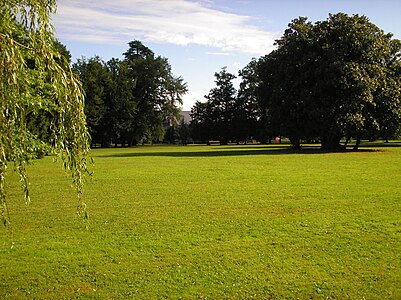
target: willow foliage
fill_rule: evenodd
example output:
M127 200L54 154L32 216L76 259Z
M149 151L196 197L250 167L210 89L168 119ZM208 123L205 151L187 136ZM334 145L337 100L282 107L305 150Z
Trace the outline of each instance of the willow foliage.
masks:
M47 147L63 161L65 170L70 170L78 197L78 214L85 213L85 205L82 199L83 185L83 178L87 170L87 159L90 137L87 130L84 109L84 100L81 85L70 69L67 61L57 51L54 46L54 31L50 21L50 15L56 11L56 0L0 0L0 179L0 200L2 219L6 225L9 221L5 189L5 177L9 164L13 163L16 171L18 171L25 194L25 201L30 202L26 165L42 151ZM50 118L51 139L44 141L29 131L28 118L45 112Z

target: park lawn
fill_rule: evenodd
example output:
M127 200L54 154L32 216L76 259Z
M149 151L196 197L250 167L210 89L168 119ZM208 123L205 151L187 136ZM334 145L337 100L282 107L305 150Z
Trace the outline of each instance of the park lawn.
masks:
M122 299L126 298L145 299L292 299L401 299L401 147L385 147L381 144L374 144L357 152L325 153L310 149L294 153L284 145L264 146L148 146L120 149L96 149L91 152L95 161L94 176L87 181L85 191L90 219L86 222L75 216L76 202L70 179L50 156L37 161L29 167L32 203L25 206L17 175L10 173L7 178L9 205L12 227L0 231L0 299Z

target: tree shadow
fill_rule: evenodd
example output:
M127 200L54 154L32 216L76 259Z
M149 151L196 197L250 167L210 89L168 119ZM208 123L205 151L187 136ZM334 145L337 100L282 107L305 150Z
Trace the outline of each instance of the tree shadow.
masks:
M376 152L381 150L373 149L360 149L356 151L352 150L334 151L329 151L321 150L320 147L314 146L306 146L299 150L293 150L290 146L278 147L277 146L271 147L267 146L265 147L257 146L259 147L245 146L223 146L225 147L213 146L212 151L210 146L205 146L205 151L198 151L199 148L192 151L187 148L176 149L172 151L161 151L133 152L117 153L105 155L100 155L100 157L122 157L120 158L129 157L221 157L244 156L271 155L280 155L303 154L322 154L335 153L366 152Z
M396 148L401 147L401 142L397 141L391 141L387 143L385 142L381 142L379 143L375 142L365 143L361 143L361 146L359 147L368 148Z

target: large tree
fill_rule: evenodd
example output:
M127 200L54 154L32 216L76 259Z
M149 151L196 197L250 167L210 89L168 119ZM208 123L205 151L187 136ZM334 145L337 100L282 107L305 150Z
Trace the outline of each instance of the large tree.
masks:
M206 97L207 103L196 102L192 109L191 113L192 119L191 123L192 135L195 140L208 141L211 139L219 140L222 144L226 144L230 141L245 142L250 138L261 138L261 133L259 129L261 122L261 112L256 93L256 89L259 83L256 72L257 61L254 60L238 73L242 78L238 92L232 83L236 76L228 72L225 67L219 72L215 72L215 79L216 87L212 88Z
M134 126L134 119L137 109L137 103L135 98L133 95L133 82L131 78L127 63L114 58L107 62L107 66L111 78L109 99L107 113L104 119L107 124L107 128L103 128L104 132L107 132L106 137L114 141L116 147L119 142L124 146L128 137Z
M369 21L366 16L350 16L340 13L331 16L325 21L312 24L305 18L298 18L290 23L282 38L277 41L278 49L259 60L258 72L261 83L259 89L262 104L275 131L288 136L295 147L299 148L301 139L319 138L324 149L340 149L340 139L345 137L359 140L363 137L378 135L386 129L388 135L399 123L401 115L399 95L400 79L395 75L399 69L399 56L400 46L398 42Z
M242 79L241 83L240 83L234 111L233 130L236 136L237 141L245 141L250 138L253 138L262 141L267 139L267 134L266 130L261 130L264 121L262 118L261 108L258 102L257 91L259 84L259 80L257 74L257 60L253 59L249 64L239 71L239 75Z
M190 123L191 137L196 141L204 142L209 143L210 140L218 138L216 133L214 129L214 121L212 115L212 107L210 102L204 102L196 101L194 105L191 109L191 117L192 119Z
M111 90L111 75L105 63L101 59L101 58L97 56L89 59L84 58L79 59L73 65L73 69L79 76L79 78L85 91L85 112L88 126L92 139L92 144L101 143L104 147L109 141L108 137L110 127L108 123L108 114Z
M216 87L211 89L208 95L205 96L210 104L211 110L211 118L213 121L214 132L222 144L226 144L233 139L235 134L233 131L233 123L235 115L235 109L237 92L232 81L237 77L227 71L225 67L219 72L215 73L216 81L215 79Z
M172 74L171 67L166 58L157 56L147 47L138 41L129 42L129 50L124 54L125 60L113 59L105 63L98 57L78 60L74 65L74 70L80 75L86 94L85 110L89 126L94 142L101 143L102 146L108 146L112 143L130 146L142 142L161 142L165 135L165 130L170 126L178 126L180 107L182 103L182 96L187 90L186 85L181 77L176 77Z
M7 204L5 190L5 178L9 162L13 162L15 167L18 171L25 191L25 201L29 203L28 179L26 173L26 164L37 155L38 144L47 143L62 158L65 168L71 170L78 197L78 213L83 212L86 208L81 196L83 189L83 176L86 170L86 160L89 149L89 135L87 131L82 89L79 82L69 68L68 63L64 63L66 57L62 56L54 42L54 35L50 22L50 16L55 10L55 1L42 1L34 0L18 1L0 0L0 7L0 154L0 200L1 212L4 223L8 222ZM29 130L28 116L42 113L45 110L51 117L51 140L41 140L41 136L37 135Z
M179 111L179 106L182 105L182 97L187 91L186 85L181 77L176 77L172 74L171 67L166 58L159 56L155 56L154 52L144 45L139 41L130 41L128 51L124 53L125 61L128 67L130 76L134 84L132 86L132 95L136 99L137 105L132 130L129 134L128 141L130 145L138 143L143 140L151 141L162 141L164 136L166 124L173 122L177 124Z

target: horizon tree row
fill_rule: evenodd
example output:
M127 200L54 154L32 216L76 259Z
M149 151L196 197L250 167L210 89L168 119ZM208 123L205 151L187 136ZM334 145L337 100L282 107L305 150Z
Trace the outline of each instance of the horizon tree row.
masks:
M109 147L113 142L116 147L118 144L131 146L144 142L158 142L163 141L168 124L177 126L180 111L179 107L182 103L182 97L187 91L186 85L181 77L176 77L172 74L171 67L166 58L159 56L155 56L154 52L139 41L131 41L128 50L124 54L124 60L113 58L106 63L98 57L78 59L73 65L73 69L79 76L86 94L85 101L85 110L87 122L92 139L92 146L99 144L103 147Z
M193 120L191 124L194 137L203 140L218 139L222 142L245 140L250 137L255 137L260 141L265 141L266 137L285 136L289 138L294 148L301 148L301 140L319 140L323 150L338 150L346 147L351 138L356 139L356 150L362 138L375 139L379 137L387 139L400 134L401 116L401 42L371 23L367 17L357 15L349 16L343 13L330 15L327 20L313 24L303 17L293 20L281 38L276 41L277 49L258 59L253 59L239 74L243 79L238 92L234 88L231 81L236 77L223 69L220 73L216 73L216 86L206 97L207 103L197 102L192 109ZM341 145L341 139L345 139L345 143Z
M204 102L197 101L191 110L191 114L192 120L190 126L192 139L203 142L208 143L212 140L218 140L222 144L227 144L228 142L245 143L250 139L254 139L263 140L263 129L261 115L255 92L255 88L252 77L254 76L254 69L251 65L238 72L242 79L238 91L234 88L233 80L238 77L228 72L224 66L221 71L215 73L215 79L216 87L212 89L205 97L208 101Z

